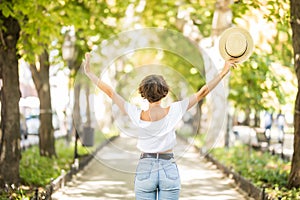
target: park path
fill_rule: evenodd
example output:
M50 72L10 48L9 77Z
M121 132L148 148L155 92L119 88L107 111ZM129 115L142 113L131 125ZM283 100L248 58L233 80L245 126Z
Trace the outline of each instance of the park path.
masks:
M134 172L138 161L139 153L136 149L136 141L126 136L121 136L111 142L99 151L88 165L80 172L63 188L59 190L52 195L53 200L113 200L134 199ZM175 149L175 154L181 178L182 187L180 200L236 200L249 199L246 194L241 191L234 183L234 181L226 176L212 164L199 155L199 152L191 145L178 138L178 143Z

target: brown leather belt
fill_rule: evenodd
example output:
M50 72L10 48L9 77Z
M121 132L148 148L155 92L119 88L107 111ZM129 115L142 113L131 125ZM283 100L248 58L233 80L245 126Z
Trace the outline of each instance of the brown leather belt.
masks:
M174 154L172 153L142 153L140 157L140 159L147 158L153 158L160 159L169 160L173 158L174 158Z

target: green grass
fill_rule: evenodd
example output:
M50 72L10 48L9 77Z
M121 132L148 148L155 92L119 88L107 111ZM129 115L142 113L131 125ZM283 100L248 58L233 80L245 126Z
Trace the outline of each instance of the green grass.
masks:
M40 157L39 153L39 149L36 145L22 153L22 158L20 164L20 175L22 182L22 184L26 185L35 186L42 186L46 185L50 183L51 179L55 178L59 176L62 170L69 170L71 164L73 160L73 155L74 153L73 146L67 146L63 140L57 140L56 143L56 148L57 158Z
M300 195L300 189L294 189L290 190L286 188L286 187L291 166L291 162L285 161L280 158L280 157L272 155L267 152L263 152L254 150L247 146L240 145L228 149L222 148L213 149L211 153L212 156L224 165L230 168L252 182L255 185L260 188L265 187L267 192L269 196L275 199L297 199Z
M74 142L67 143L66 139L60 139L56 141L55 145L57 157L55 158L41 157L39 154L39 150L38 146L34 146L23 152L22 153L22 158L20 164L20 175L22 182L22 184L32 186L44 186L50 183L51 180L57 178L61 174L62 170L67 171L69 170L73 162L74 154ZM78 151L79 155L84 155L89 154L96 150L97 146L101 144L101 142L105 139L102 133L95 133L94 147L83 147L78 140Z
M291 166L291 162L286 161L282 160L279 156L272 155L268 152L257 151L246 145L238 145L233 147L227 148L216 148L209 152L213 157L228 168L244 177L258 187L262 188L264 187L267 194L273 199L280 199L285 200L296 199L300 199L300 189L292 188L294 189L289 189L286 187ZM199 148L205 145L206 134L198 134L193 137L194 141L194 145ZM180 135L186 138L189 134L180 134Z
M20 163L20 176L22 185L18 188L7 188L6 194L1 194L0 190L0 199L29 199L29 196L32 196L36 188L42 188L49 184L51 181L61 175L62 169L66 172L69 171L74 159L74 140L68 144L65 139L57 139L55 145L57 157L53 158L41 157L39 154L39 146L34 146L22 152L22 157ZM78 142L78 151L79 155L86 155L91 153L95 151L97 147L103 143L107 139L118 134L114 133L104 135L99 132L95 132L94 146L90 147L86 147L82 146L80 142Z

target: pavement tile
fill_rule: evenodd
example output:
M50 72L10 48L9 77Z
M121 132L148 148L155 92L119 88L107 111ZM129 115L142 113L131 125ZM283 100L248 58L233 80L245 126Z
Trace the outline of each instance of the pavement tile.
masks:
M80 172L68 183L64 187L55 192L52 196L52 200L75 200L79 199L90 200L107 200L134 199L134 173L139 157L139 153L136 147L136 143L135 139L125 136L121 136L114 140L99 151L88 165ZM204 158L200 156L199 152L191 145L178 138L177 141L178 143L175 149L175 155L179 170L182 186L180 198L182 200L234 200L251 199L235 185L234 181L226 176L211 163Z

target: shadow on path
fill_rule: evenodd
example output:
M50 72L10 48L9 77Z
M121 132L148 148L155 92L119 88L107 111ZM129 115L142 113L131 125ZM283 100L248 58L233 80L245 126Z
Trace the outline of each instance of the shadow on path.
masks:
M113 200L134 199L134 173L139 157L139 153L136 147L136 140L125 136L121 136L114 140L98 152L92 161L63 188L59 190L52 195L53 200L75 200L79 199L90 200ZM218 200L234 200L251 199L236 187L233 180L227 177L212 164L199 156L199 154L194 148L178 138L175 153L176 158L181 178L182 188L180 198L182 200L209 200L213 199Z

